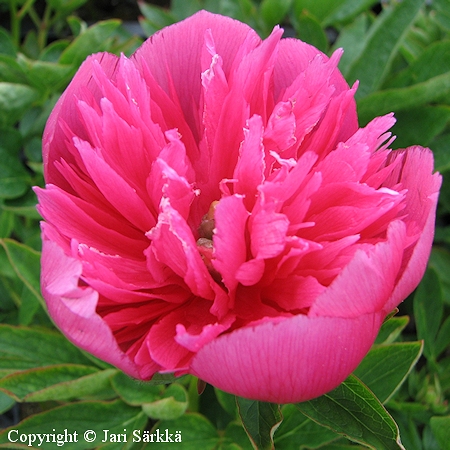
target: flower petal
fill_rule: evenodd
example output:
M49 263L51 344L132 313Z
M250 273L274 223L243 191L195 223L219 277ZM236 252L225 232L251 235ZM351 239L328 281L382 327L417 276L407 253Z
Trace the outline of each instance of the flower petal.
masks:
M96 312L98 300L98 293L90 287L80 287L79 284L82 271L82 266L80 262L65 255L59 246L50 240L43 234L42 264L41 283L42 289L50 315L69 340L79 347L112 364L132 376L139 377L139 372L137 367L119 347L109 327Z
M353 319L321 317L309 317L301 315L279 321L265 323L240 329L218 337L200 350L193 359L191 366L192 373L201 379L225 391L250 399L278 403L288 403L305 401L321 395L335 388L353 371L370 348L377 334L383 318L383 314L368 314Z
M309 313L311 317L323 316L331 317L354 318L365 314L377 312L382 310L394 287L401 266L403 250L406 237L404 222L396 221L390 225L386 242L379 242L369 250L358 250L348 265L344 268L325 292L320 295L312 306Z

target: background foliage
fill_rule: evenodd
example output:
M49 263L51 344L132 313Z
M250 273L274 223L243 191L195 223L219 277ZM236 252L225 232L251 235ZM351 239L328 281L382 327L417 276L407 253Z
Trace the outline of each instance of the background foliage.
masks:
M450 444L450 418L448 404L450 393L450 61L450 4L449 0L209 0L174 0L166 7L139 2L141 28L146 36L203 8L247 22L265 38L277 22L283 25L288 36L296 36L329 54L339 46L346 50L339 66L348 82L360 81L357 99L361 126L374 117L394 110L398 120L393 130L398 137L394 144L397 148L417 144L433 148L437 169L444 177L438 211L435 243L426 276L415 293L402 304L400 313L385 323L374 347L355 372L339 388L318 399L301 404L281 406L239 399L208 386L202 396L197 394L197 380L187 376L177 380L161 376L146 385L130 379L122 373L73 347L54 327L46 314L39 288L39 220L31 187L43 184L41 146L43 128L54 103L87 55L98 51L131 54L144 38L135 35L117 18L86 23L96 10L93 0L0 0L0 164L0 411L1 415L0 448L13 448L6 435L11 426L25 433L64 431L103 430L129 434L134 430L181 432L183 449L281 449L371 449L446 450ZM133 443L129 437L127 443L86 443L82 438L69 448L146 449L144 442ZM166 448L166 443L150 443L151 448ZM58 448L53 442L39 448ZM25 444L16 443L14 448L30 448Z

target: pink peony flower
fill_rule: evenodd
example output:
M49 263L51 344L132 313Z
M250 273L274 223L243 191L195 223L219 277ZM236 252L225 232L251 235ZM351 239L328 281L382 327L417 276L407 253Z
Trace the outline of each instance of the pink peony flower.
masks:
M45 189L36 189L43 221L42 288L50 314L59 328L75 344L139 379L149 379L157 372L191 373L223 390L248 398L281 403L302 401L319 396L339 385L357 366L372 345L384 318L416 287L425 269L433 237L435 211L441 178L433 172L432 152L419 146L392 152L389 129L395 123L392 115L377 118L362 129L358 125L354 96L356 86L349 88L337 68L341 50L329 58L313 47L296 39L281 39L282 29L276 28L264 42L246 25L225 17L201 12L152 36L131 58L103 53L88 57L50 115L44 136Z

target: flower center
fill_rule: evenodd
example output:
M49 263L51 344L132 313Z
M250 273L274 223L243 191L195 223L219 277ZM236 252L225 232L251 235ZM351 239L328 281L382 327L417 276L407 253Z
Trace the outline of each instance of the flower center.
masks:
M216 282L220 283L222 282L222 278L219 272L214 268L212 263L214 247L213 246L213 233L215 226L215 221L214 216L215 210L219 202L213 200L207 213L203 217L198 229L199 237L197 241L197 248L206 266L212 277Z
M199 240L203 238L212 241L213 237L213 231L215 227L215 220L214 218L215 210L219 202L217 201L213 201L210 206L208 212L203 217L200 225L198 230L200 238Z

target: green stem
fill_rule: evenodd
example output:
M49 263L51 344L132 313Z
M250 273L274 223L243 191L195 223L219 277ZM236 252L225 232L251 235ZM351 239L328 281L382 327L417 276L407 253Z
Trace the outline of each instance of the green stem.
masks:
M18 15L16 1L14 0L10 0L10 18L11 36L16 49L19 49L20 43L20 19Z
M199 410L199 395L197 391L197 386L198 380L196 377L192 376L191 375L191 379L189 383L188 392L188 405L189 411L194 412L198 412Z
M51 16L52 10L51 5L47 4L45 9L43 19L42 17L41 25L38 30L38 34L37 38L38 46L41 52L45 47L47 42L48 36L48 32L51 25Z
M21 20L25 15L28 11L30 7L34 4L35 0L27 0L17 14L19 19Z

